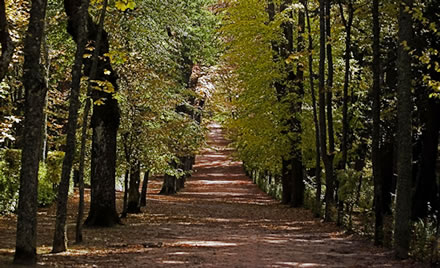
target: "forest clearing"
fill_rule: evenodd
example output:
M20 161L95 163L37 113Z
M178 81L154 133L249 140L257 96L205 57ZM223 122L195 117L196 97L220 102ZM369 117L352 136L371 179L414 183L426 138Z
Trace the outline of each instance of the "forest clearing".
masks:
M85 267L180 266L197 267L434 267L440 265L440 55L440 7L437 0L405 0L399 1L357 0L0 0L0 266Z

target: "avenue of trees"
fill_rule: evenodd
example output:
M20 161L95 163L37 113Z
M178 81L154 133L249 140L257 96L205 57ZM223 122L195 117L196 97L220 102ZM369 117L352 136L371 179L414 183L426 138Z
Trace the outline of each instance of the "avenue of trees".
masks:
M17 1L8 0L0 2L1 80L1 146L0 181L2 213L17 212L17 235L14 262L21 264L36 263L37 227L37 210L39 206L56 203L57 209L52 252L62 252L67 249L66 226L68 196L75 182L79 187L80 200L76 232L76 242L82 242L82 225L109 227L119 223L129 213L139 213L141 207L146 205L146 193L149 176L165 174L163 194L173 194L184 186L185 177L189 176L196 152L204 140L204 128L201 122L202 112L208 93L198 80L217 57L216 42L217 19L209 9L213 1L203 0L190 1L76 0L47 0ZM116 211L116 186L122 184L125 188L123 211ZM91 204L88 214L84 216L84 187L90 184Z
M292 207L305 206L311 208L316 215L372 236L376 244L394 247L397 257L406 258L409 254L434 256L438 255L439 213L438 143L440 122L437 118L440 106L438 97L440 81L439 42L440 13L437 1L297 0L243 0L228 2L221 30L225 41L225 51L217 89L223 92L225 104L221 107L229 134L238 150L238 157L243 160L248 173L266 191Z
M247 172L260 187L288 206L310 208L316 216L370 236L378 246L393 247L397 258L418 257L438 261L440 198L438 155L440 120L440 64L438 46L440 42L440 7L434 0L374 1L359 0L74 0L0 0L0 214L17 213L17 232L14 262L18 264L34 264L37 259L37 207L55 203L57 208L52 253L67 251L66 224L68 199L75 183L80 197L76 228L76 243L83 241L82 226L112 227L147 204L146 193L150 176L163 175L161 194L174 194L183 188L205 135L202 117L208 99L216 120L223 124ZM124 190L122 211L116 210L116 186ZM84 211L84 187L90 187L90 211ZM207 72L217 88L214 94L206 84Z

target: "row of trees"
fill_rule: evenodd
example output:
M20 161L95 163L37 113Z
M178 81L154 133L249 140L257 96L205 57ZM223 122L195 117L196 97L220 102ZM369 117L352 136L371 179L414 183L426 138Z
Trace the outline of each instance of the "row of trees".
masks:
M406 258L410 249L412 223L420 219L438 227L439 188L436 166L438 155L439 121L435 119L440 104L437 97L439 81L439 52L435 44L439 41L439 8L434 1L403 1L399 2L351 0L294 1L290 0L247 1L228 1L222 31L226 44L225 65L219 85L225 97L225 105L233 111L225 113L230 134L250 174L263 180L265 185L279 182L282 190L279 196L282 202L295 207L309 204L318 217L323 209L325 220L352 226L352 215L361 211L375 222L374 239L377 245L390 245L393 237L397 257Z
M189 174L194 154L203 141L201 114L207 94L197 80L216 57L215 42L216 19L207 7L211 1L162 1L54 0L6 1L0 2L0 41L2 46L1 77L1 98L2 147L4 151L14 148L21 148L21 164L16 248L14 262L27 264L36 262L38 173L40 161L44 161L48 151L61 150L65 152L61 172L56 174L57 210L53 247L53 252L61 252L67 249L66 228L67 202L72 172L76 175L80 191L80 204L77 226L77 243L82 240L81 230L84 205L84 181L89 182L91 187L91 206L85 224L92 226L113 226L121 221L116 209L115 185L123 178L125 187L124 215L140 211L140 206L145 203L146 184L150 174L166 174L163 193L173 193L183 186L183 178ZM141 169L145 173L142 199L139 190Z

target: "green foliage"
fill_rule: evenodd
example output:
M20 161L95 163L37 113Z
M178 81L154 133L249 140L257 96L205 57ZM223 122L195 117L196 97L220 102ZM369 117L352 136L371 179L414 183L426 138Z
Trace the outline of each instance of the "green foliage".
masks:
M439 228L438 221L436 216L432 216L425 219L420 219L414 223L410 249L411 255L415 258L420 261L429 262L432 264L439 262L440 250L438 246L439 242Z
M45 163L41 162L39 167L38 190L38 202L39 206L45 207L51 205L55 199L56 197L56 189L48 176L51 172L49 171L48 167Z
M353 203L356 202L357 188L358 190L360 179L363 173L350 168L345 169L347 170L337 170L336 178L339 183L338 194L338 198L342 201L349 203Z
M62 169L62 165L64 158L65 153L61 151L51 151L50 153L49 151L46 161L46 176L42 176L47 178L48 182L50 182L53 184L57 184L60 182Z
M224 57L225 63L225 70L221 72L222 76L220 83L226 84L226 86L217 85L217 93L224 95L224 100L233 112L225 124L238 151L238 155L251 169L266 170L274 174L280 174L281 159L290 146L285 136L281 135L284 127L281 123L287 112L287 106L277 100L273 83L283 76L280 64L274 61L271 46L272 42L279 42L280 32L280 21L270 22L267 14L265 1L237 1L230 4L225 14L223 25L221 30L225 37L227 50Z
M250 175L254 182L258 187L270 196L277 200L281 200L282 196L282 188L278 178L275 176L270 175L266 172L259 171L257 170L253 170Z
M8 149L0 151L0 159L2 159L0 162L0 213L8 213L16 210L18 203L19 177L21 150Z
M11 149L5 149L0 151L0 213L6 213L13 212L17 209L18 201L19 183L21 160L21 150ZM50 152L46 163L40 163L39 173L38 202L40 206L47 206L52 204L56 197L56 189L54 186L59 180L61 176L61 167L64 154L63 152Z
M205 97L193 88L188 88L187 74L191 75L192 68L195 63L202 68L215 60L217 50L214 45L216 41L215 28L218 20L206 7L212 2L208 0L188 1L153 1L136 1L136 9L118 16L110 16L107 23L112 31L111 40L113 49L108 53L113 61L121 63L115 66L116 71L120 76L118 98L121 109L121 120L119 142L118 174L122 175L130 160L136 158L153 173L179 174L180 171L169 166L169 162L183 156L194 154L200 147L204 140L204 129L196 123L190 115L176 112L176 106L183 106L191 113L195 110L190 100Z

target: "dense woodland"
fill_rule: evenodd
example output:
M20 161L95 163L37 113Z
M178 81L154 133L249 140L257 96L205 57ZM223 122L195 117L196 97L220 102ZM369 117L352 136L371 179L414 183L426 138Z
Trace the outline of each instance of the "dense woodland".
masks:
M0 214L17 213L17 232L14 262L20 264L36 263L37 209L55 202L57 207L52 253L62 252L67 250L66 229L67 200L76 186L80 196L76 229L76 242L82 242L82 226L112 227L145 206L148 181L151 176L163 176L162 194L175 194L184 187L199 149L204 145L206 122L213 120L222 123L248 174L262 189L288 206L310 208L315 215L373 239L376 245L393 248L398 259L412 257L433 263L438 261L440 230L440 198L438 154L440 122L436 117L440 112L440 64L438 46L440 39L440 8L436 1L293 0L165 0L1 0L0 5L0 41L2 49L0 67ZM89 215L84 215L84 187L90 187L91 197ZM116 211L116 189L124 189L123 211Z

